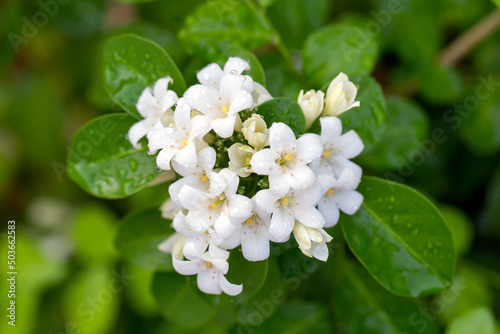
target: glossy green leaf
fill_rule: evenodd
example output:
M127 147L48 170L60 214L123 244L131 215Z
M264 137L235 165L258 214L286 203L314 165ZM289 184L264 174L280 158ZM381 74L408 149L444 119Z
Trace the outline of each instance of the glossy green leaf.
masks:
M252 50L268 43L271 38L271 30L264 17L247 1L223 0L207 1L197 8L192 15L187 17L184 28L180 32L180 38L185 44L189 53L194 54L207 53L211 58L216 57L218 52L220 43L224 44L230 42L238 45L248 50Z
M342 268L342 272L338 287L334 291L333 301L340 326L346 333L355 334L374 334L383 333L388 334L411 333L439 333L436 324L419 314L419 310L422 306L418 304L415 300L394 295L383 288L361 267L354 263L347 262Z
M419 149L419 144L427 137L429 128L429 121L427 116L420 106L415 103L399 98L394 97L387 99L387 113L388 111L386 130L377 143L367 154L363 155L360 160L362 164L378 170L397 169L403 162L407 160L410 154ZM353 110L353 117L357 110Z
M89 264L110 264L117 258L117 254L113 246L113 241L115 233L117 218L114 213L105 207L96 205L87 205L82 206L75 220L75 226L73 232L73 238L75 242L76 252L80 259Z
M355 75L368 75L372 72L377 58L378 48L378 43L361 29L355 26L344 24L336 24L317 30L309 36L304 45L303 54L304 70L307 78L314 84L319 87L330 81L341 72L343 72L350 76Z
M466 254L469 250L473 240L474 236L474 226L472 222L468 216L463 212L457 208L450 206L444 205L440 205L440 209L445 219L447 225L449 229L452 234L456 251L458 256L462 256Z
M187 281L185 276L173 272L171 273L156 273L153 282L153 293L160 307L162 314L170 321L176 324L189 328L194 328L199 327L213 318L216 312L216 308L209 304L200 297L191 285Z
M357 213L351 216L344 215L341 220L341 226L349 248L363 265L379 283L392 292L399 295L416 297L431 294L441 291L450 285L454 272L456 259L452 236L446 225L443 217L436 207L422 195L413 189L400 184L372 177L363 177L358 190L364 197L364 201Z
M125 296L131 308L133 308L135 312L146 317L151 317L157 314L157 304L151 290L151 286L154 275L153 271L144 269L134 265L128 265L126 271L135 278L130 281L128 286L125 289Z
M171 222L161 217L161 214L157 207L129 214L124 218L121 226L118 231L115 242L116 247L123 256L132 263L145 269L167 271L173 270L171 259L171 255L160 252L157 248L159 244L167 239L174 231L170 226Z
M467 334L471 333L478 334L495 334L496 330L495 317L492 310L485 307L478 307L454 319L451 323L447 328L445 334Z
M258 292L262 287L267 278L268 270L268 261L250 262L244 258L242 252L239 250L231 250L229 261L229 271L226 277L231 283L238 284L243 284L243 292L237 296L232 298L237 304L247 300Z
M286 46L293 49L301 49L304 41L308 35L326 23L328 16L328 12L331 2L328 0L277 0L266 10L266 15L269 19L271 23L277 30Z
M173 84L168 87L173 90L180 96L183 95L186 88L184 80L182 75L177 67L170 57L167 52L155 43L144 38L131 34L125 34L108 39L104 47L104 64L105 86L113 100L117 103L127 112L136 117L140 117L136 108L136 104L140 95L145 88L152 87L158 79L169 76L173 79Z
M436 305L436 310L439 306L439 318L445 323L449 323L455 318L479 306L493 306L494 296L493 291L488 287L487 283L483 277L471 267L465 264L460 264L456 275L453 280L453 284L446 290L440 294L435 296L431 305Z
M95 196L105 198L120 198L128 196L144 188L159 174L156 170L156 162L154 157L148 155L147 145L136 151L126 138L129 128L137 121L133 117L125 114L111 114L96 118L83 126L73 137L68 156L68 174L76 183L86 191Z
M345 132L352 129L356 131L361 138L365 147L364 152L368 152L382 137L386 131L387 115L387 104L380 85L372 77L357 76L349 78L353 83L359 86L359 88L356 100L361 102L359 107L349 110L340 116L343 126L343 131Z
M275 98L265 102L258 106L254 111L263 116L268 127L272 126L273 123L278 122L282 122L288 125L294 132L296 136L297 136L306 132L305 118L302 109L298 103L288 98Z

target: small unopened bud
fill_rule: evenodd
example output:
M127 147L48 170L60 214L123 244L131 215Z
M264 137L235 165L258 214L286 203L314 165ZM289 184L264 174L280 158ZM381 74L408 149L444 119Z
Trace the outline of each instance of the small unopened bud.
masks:
M348 76L341 72L330 84L327 91L325 101L325 106L323 112L323 116L338 116L342 114L346 111L354 107L358 107L360 105L359 101L355 101L356 96L357 92L357 87L349 80Z
M241 131L248 142L255 150L258 150L265 146L267 142L267 130L268 132L267 126L264 120L261 116L257 114L253 114L252 116L243 123L243 127Z
M321 91L309 90L305 95L303 90L301 90L298 99L298 103L301 107L303 111L306 121L306 128L309 129L312 124L321 114L323 110L324 106L324 93Z

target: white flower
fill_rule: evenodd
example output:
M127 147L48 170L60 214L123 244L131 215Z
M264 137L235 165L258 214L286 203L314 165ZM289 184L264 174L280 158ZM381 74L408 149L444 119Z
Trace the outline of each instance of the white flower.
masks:
M136 105L136 107L139 113L144 119L136 123L129 129L128 138L132 145L136 148L140 148L138 141L149 133L151 130L161 128L165 125L162 124L162 118L167 114L172 113L171 107L177 102L178 98L175 92L171 90L168 90L168 84L174 82L169 76L158 80L155 84L153 89L149 88L144 89Z
M254 88L252 92L252 94L254 102L253 107L255 107L273 98L266 88L262 85L257 82L254 82Z
M207 231L212 225L215 232L221 241L233 233L236 228L236 224L239 224L250 216L252 208L252 204L250 199L244 196L236 194L239 181L238 175L228 169L224 169L218 173L227 178L227 184L223 192L217 195L201 191L187 185L182 187L178 196L179 201L186 210L189 210L186 216L188 226L191 230L199 233Z
M360 179L349 169L345 169L337 180L332 175L322 175L317 179L323 188L324 194L318 204L318 208L324 217L326 222L325 227L332 227L339 221L339 209L345 213L351 215L357 211L363 202L363 196L355 190L360 182Z
M230 160L229 165L230 169L236 173L239 176L243 178L249 176L252 172L250 164L250 161L255 151L252 147L238 143L234 143L228 150L228 155Z
M178 198L180 191L184 185L188 185L193 188L210 193L213 195L220 195L227 186L227 179L224 174L220 174L214 171L213 170L216 160L216 151L211 147L206 147L197 154L197 166L192 168L185 167L176 161L172 161L172 167L177 173L183 177L170 185L169 190L170 197L176 205L181 206L182 205Z
M224 66L224 70L222 70L218 64L214 63L208 65L198 72L197 75L198 80L202 85L213 88L219 90L221 82L222 77L227 74L235 74L240 75L244 71L250 69L250 65L244 60L238 57L229 57Z
M177 213L181 208L178 204L174 203L171 198L169 198L160 206L161 216L166 219L173 220L175 216Z
M323 110L324 106L324 96L325 94L321 91L309 90L305 95L303 90L301 90L298 99L298 103L301 107L303 111L306 121L306 128L309 129L314 121L320 116Z
M172 254L172 257L182 261L183 255L183 248L185 243L186 237L182 234L178 233L174 233L156 247L162 252Z
M267 143L268 133L267 125L261 115L257 114L252 114L252 116L245 121L241 130L245 138L252 147L257 151L264 147Z
M359 101L355 101L356 96L357 92L357 88L348 78L345 74L341 72L337 77L333 79L329 86L326 94L324 111L323 112L323 116L338 116L342 114L346 111L354 107L358 107L360 105Z
M309 227L314 228L322 228L326 222L321 214L315 207L322 195L322 191L320 187L313 186L304 190L297 191L292 189L286 196L277 195L269 189L261 190L255 195L256 212L272 213L269 229L269 237L278 242L284 242L288 240L294 226L296 220Z
M203 85L196 85L192 86L185 92L184 97L186 101L192 108L197 110L204 114L210 123L211 128L215 131L216 134L223 138L228 138L233 134L239 111L252 107L253 99L250 93L253 88L253 82L251 77L233 74L227 74L222 77L219 90L214 89Z
M194 116L191 120L191 109L181 97L178 102L174 114L175 126L158 129L152 131L148 133L149 146L150 154L154 154L159 148L161 150L156 159L158 167L165 170L169 170L171 160L174 156L178 163L186 167L195 167L197 162L196 145L196 141L199 141L209 130L209 125L207 120L202 116Z
M199 249L194 243L186 241L183 250L184 255L189 261L181 261L174 257L172 261L175 270L179 273L185 275L197 275L197 284L199 289L203 292L209 294L220 294L223 292L231 296L235 296L242 292L242 285L236 285L229 282L224 275L227 274L229 267L227 260L229 256L229 252L216 247L212 244L208 247L208 251L199 255Z
M342 125L340 119L333 117L325 117L320 119L321 125L321 140L323 148L323 153L320 159L313 161L311 165L315 171L317 175L328 174L338 178L344 169L349 168L359 180L362 174L362 169L356 164L349 160L360 154L364 148L362 141L355 131L351 130L342 135Z
M295 238L299 244L299 248L306 256L310 257L314 257L322 261L326 261L329 255L328 248L326 243L331 241L333 238L329 235L321 228L312 228L304 225L297 221L294 226L293 231Z
M262 261L268 258L270 254L270 244L269 242L270 238L268 232L270 221L270 216L268 215L261 216L254 212L252 216L242 223L241 236L241 245L243 256L249 261Z
M261 175L269 175L270 189L279 194L284 195L289 191L290 187L296 190L308 188L316 183L316 178L314 172L306 165L320 157L323 152L323 147L319 136L314 134L304 134L297 140L292 130L285 123L274 123L269 130L269 140L270 148L262 150L254 154L250 162L254 173Z

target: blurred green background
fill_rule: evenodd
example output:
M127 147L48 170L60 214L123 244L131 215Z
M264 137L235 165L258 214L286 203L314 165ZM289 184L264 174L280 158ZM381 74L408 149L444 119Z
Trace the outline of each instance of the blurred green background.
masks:
M99 115L120 110L107 95L102 83L102 44L107 37L118 32L133 32L153 40L166 49L183 73L188 84L196 82L195 73L208 61L178 35L187 17L203 0L157 1L134 4L106 1L33 1L3 0L0 5L0 202L2 216L0 280L5 283L7 219L17 220L17 321L15 329L7 325L4 307L8 302L3 283L0 298L0 333L188 333L165 320L150 290L153 272L125 263L114 249L114 239L121 217L133 210L161 202L167 195L165 186L151 188L123 200L99 200L85 193L70 180L65 171L69 142L79 126ZM452 333L457 327L464 333L475 333L474 320L483 323L497 320L500 310L500 29L482 27L483 36L458 59L445 57L453 41L473 27L488 19L498 27L498 12L493 2L486 0L428 0L400 1L402 12L384 17L391 0L311 0L261 0L253 2L267 17L282 39L282 43L259 46L254 51L264 67L269 90L274 95L296 98L300 89L317 88L287 66L302 70L301 48L310 32L334 22L353 24L378 41L377 64L372 75L382 86L389 104L389 124L382 143L359 160L367 174L390 178L413 186L439 203L454 235L461 256L457 272L465 289L455 301L436 314L438 325ZM314 290L314 284L305 283L299 290L290 293L276 315L254 332L279 333L278 318L290 322L299 314L305 319L291 333L315 332L310 323L321 324L326 315L315 309L321 294ZM410 163L412 153L431 139L436 129L443 129L447 139L429 146L422 162ZM477 96L479 102L461 115L457 108L471 101L470 96ZM342 319L334 319L326 328L343 330ZM478 97L477 90L481 85L492 91L485 99ZM405 124L419 123L419 133L408 133ZM408 136L407 145L392 145L399 136ZM221 325L201 331L219 333L227 330ZM336 271L333 255L327 265ZM329 305L323 301L318 302L328 310ZM485 87L484 80L494 83ZM290 56L288 64L282 56Z

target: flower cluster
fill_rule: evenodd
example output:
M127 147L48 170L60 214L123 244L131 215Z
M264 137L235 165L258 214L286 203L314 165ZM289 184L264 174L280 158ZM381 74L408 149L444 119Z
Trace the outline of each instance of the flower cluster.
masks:
M326 95L320 91L300 92L298 102L303 110L308 128L320 115L321 134L307 133L297 138L292 129L284 123L274 123L268 128L263 117L256 112L256 106L273 98L266 89L243 72L251 68L247 61L234 57L228 59L223 69L216 64L210 64L197 73L199 83L188 88L181 98L168 88L172 78L159 79L152 89L145 89L136 106L144 119L131 127L128 136L133 145L138 147L140 138L147 137L150 154L156 154L157 167L164 170L172 169L182 177L169 187L170 198L162 207L163 217L172 219L175 233L159 246L160 250L171 254L174 269L182 275L197 275L197 285L204 293L236 295L242 291L242 285L231 284L225 277L229 269L229 250L240 246L244 257L249 261L262 261L270 256L270 242L281 243L288 241L292 233L300 249L306 255L326 262L328 255L327 242L333 239L324 229L335 225L339 219L339 210L351 215L357 211L363 200L362 195L355 191L361 179L362 169L350 160L363 150L363 142L353 130L342 135L342 125L337 116L360 103L354 101L357 91L356 86L342 73L331 82Z

